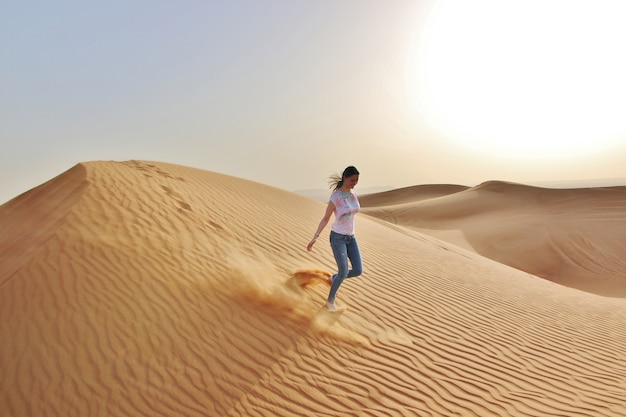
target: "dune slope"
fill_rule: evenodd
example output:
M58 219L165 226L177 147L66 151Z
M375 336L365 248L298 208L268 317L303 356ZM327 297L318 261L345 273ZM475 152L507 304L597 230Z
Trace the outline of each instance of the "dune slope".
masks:
M163 163L133 161L81 163L57 178L0 207L0 415L5 416L344 416L558 416L618 416L626 414L625 300L606 298L556 285L411 230L362 215L358 220L358 234L365 265L364 276L346 282L339 293L339 303L348 307L343 313L328 313L321 307L328 288L316 270L332 271L334 263L329 249L322 244L329 230L311 254L304 249L322 214L325 204L278 189L224 175Z

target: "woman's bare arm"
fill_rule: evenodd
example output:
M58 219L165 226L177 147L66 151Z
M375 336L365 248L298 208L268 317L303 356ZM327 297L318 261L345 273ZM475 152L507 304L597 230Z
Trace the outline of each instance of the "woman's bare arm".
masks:
M307 251L311 251L314 244L321 233L328 223L335 209L335 205L330 201L327 206L325 214L320 222L313 238L307 245Z

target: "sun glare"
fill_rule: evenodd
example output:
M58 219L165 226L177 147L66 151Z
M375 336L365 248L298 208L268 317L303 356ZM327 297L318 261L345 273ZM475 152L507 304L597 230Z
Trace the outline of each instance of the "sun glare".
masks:
M626 2L598 0L593 2L585 1L527 0L519 1L483 0L469 1L439 0L429 14L419 41L416 66L417 82L415 91L419 116L443 136L478 152L529 158L552 158L571 157L609 149L626 141L626 56L622 51L622 43L626 36Z

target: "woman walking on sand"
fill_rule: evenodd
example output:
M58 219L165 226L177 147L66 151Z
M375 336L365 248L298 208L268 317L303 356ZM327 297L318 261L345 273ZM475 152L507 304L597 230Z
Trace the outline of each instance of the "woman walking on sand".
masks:
M362 262L358 245L355 236L354 218L360 208L357 196L353 191L359 180L359 171L353 166L348 166L343 172L341 176L332 176L330 184L333 189L326 211L317 229L313 238L307 245L307 250L310 251L334 212L335 219L331 226L330 239L330 244L337 264L338 272L330 278L331 286L327 301L327 308L331 311L336 311L335 299L337 291L345 279L362 275ZM351 270L348 264L350 260Z

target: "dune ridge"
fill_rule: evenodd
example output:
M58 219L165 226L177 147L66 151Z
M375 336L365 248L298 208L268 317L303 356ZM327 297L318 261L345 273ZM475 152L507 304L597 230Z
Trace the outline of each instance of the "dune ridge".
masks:
M328 313L322 306L327 289L323 277L335 266L329 249L320 244L311 254L304 249L325 205L287 191L220 174L153 161L86 162L0 207L0 414L8 416L308 416L312 415L431 416L617 416L626 414L625 300L607 298L558 285L485 258L412 229L360 215L357 226L365 267L364 276L347 281L339 293L339 302L348 308L341 314ZM18 238L35 223L42 234ZM309 279L297 274L309 270Z

